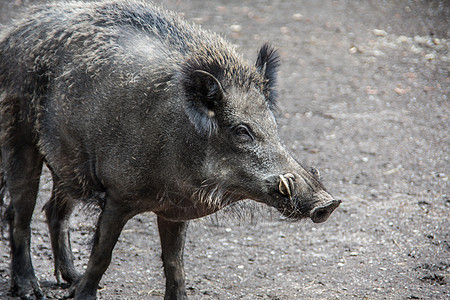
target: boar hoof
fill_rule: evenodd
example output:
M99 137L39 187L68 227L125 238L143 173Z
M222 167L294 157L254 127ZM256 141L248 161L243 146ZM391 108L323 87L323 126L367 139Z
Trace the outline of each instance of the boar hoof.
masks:
M341 201L342 200L332 200L332 201L328 203L325 205L317 207L312 210L310 214L310 217L314 223L320 223L325 222L334 210L340 205Z
M36 278L32 276L24 278L18 274L14 272L12 283L10 289L11 295L19 297L22 299L33 300L37 299L41 300L45 300L47 299L40 287L40 285Z

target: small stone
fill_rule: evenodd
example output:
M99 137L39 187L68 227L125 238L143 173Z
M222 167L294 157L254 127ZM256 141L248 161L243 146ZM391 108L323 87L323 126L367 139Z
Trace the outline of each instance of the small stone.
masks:
M378 90L375 88L373 88L369 86L367 86L366 89L366 93L369 95L374 95L378 94Z
M425 57L426 60L434 60L436 58L434 53L428 53L430 54L426 54Z
M354 251L352 252L350 252L349 255L352 256L357 256L360 254L358 252Z
M402 35L398 37L397 40L398 43L410 43L411 41L411 39L405 36Z
M387 55L385 53L379 50L374 50L373 53L373 55L377 57L383 56Z
M441 43L440 39L439 38L435 38L434 37L433 42L435 45L440 45Z
M388 33L384 30L378 29L374 29L373 32L376 36L386 36L387 34Z
M241 32L242 30L242 26L237 24L232 25L230 27L231 31L236 32Z
M393 90L399 95L401 95L406 94L410 92L410 88L409 87L404 89L405 88L397 87Z
M427 44L429 39L428 37L424 36L424 37L416 35L415 37L414 35L414 41L420 44Z
M447 181L448 180L448 176L444 173L437 173L436 176L437 177L444 181Z
M358 49L354 46L353 46L349 49L349 53L352 54L354 54L358 52Z
M300 21L303 19L303 15L298 13L294 14L293 13L292 18L293 20Z
M411 52L416 53L414 54L419 54L422 50L421 48L414 45L411 45Z

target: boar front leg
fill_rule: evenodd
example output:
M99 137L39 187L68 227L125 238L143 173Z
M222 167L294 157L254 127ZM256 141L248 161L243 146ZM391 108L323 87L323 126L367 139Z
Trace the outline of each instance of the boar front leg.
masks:
M77 283L72 286L69 292L70 296L74 296L75 300L92 300L96 299L97 288L104 273L107 269L111 261L112 253L124 226L130 218L135 215L135 210L128 208L123 202L107 199L99 218L95 235L93 247L86 271Z
M162 258L164 267L164 271L166 279L166 283L165 300L187 299L185 284L185 278L183 257L186 233L188 225L188 222L176 222L170 221L158 216L157 220L161 243L162 253Z

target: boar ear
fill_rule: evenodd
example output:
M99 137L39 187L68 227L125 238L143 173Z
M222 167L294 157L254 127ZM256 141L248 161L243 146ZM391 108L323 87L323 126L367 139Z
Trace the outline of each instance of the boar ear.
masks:
M217 78L208 72L201 70L194 70L188 74L184 74L183 86L187 102L186 103L186 110L190 120L194 125L198 132L203 136L209 137L216 133L217 129L217 121L215 117L215 112L219 105L223 97L223 91L221 83L219 82Z
M257 59L256 64L256 68L262 75L266 81L265 85L263 90L267 100L270 108L274 108L276 104L276 98L277 94L275 89L277 72L280 64L280 60L279 56L277 52L273 47L266 43L260 48Z

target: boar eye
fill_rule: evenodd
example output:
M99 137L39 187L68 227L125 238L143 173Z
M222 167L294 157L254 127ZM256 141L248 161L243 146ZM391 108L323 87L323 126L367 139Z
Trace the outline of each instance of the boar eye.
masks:
M253 138L248 127L244 125L238 125L235 129L235 134L238 136L245 137L249 137L253 139Z

